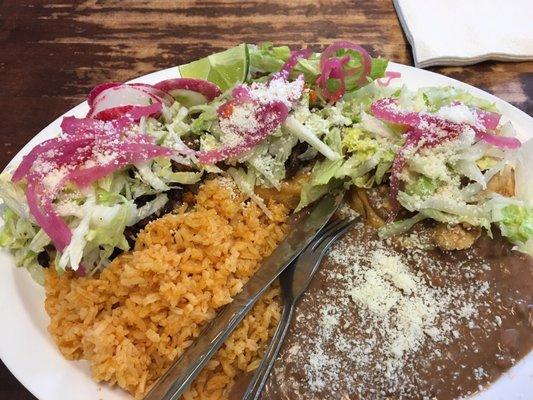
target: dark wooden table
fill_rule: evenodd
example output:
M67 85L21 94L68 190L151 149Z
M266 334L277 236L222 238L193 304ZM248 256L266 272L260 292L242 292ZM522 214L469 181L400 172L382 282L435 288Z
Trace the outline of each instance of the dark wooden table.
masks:
M59 115L84 100L91 87L103 81L122 81L198 58L242 42L269 41L297 46L305 44L317 48L336 39L344 38L359 42L373 53L404 64L412 64L411 50L402 31L390 0L303 1L299 0L253 1L183 1L179 0L155 1L52 1L0 0L0 119L1 123L0 162L2 168L28 140ZM431 69L486 90L513 104L533 116L533 62L517 63L486 62L474 66ZM0 362L0 399L13 400L34 399Z

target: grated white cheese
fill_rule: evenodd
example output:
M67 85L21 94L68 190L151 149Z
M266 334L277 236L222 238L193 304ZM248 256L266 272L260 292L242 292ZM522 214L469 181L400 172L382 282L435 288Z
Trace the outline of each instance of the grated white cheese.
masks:
M244 138L243 133L257 130L259 127L259 123L257 120L257 114L259 109L258 105L251 103L245 103L234 107L232 112L229 118L224 118L220 120L220 128L224 134L221 139L225 146L231 147L238 146Z
M482 128L476 115L470 108L463 104L454 104L456 105L443 106L437 111L436 115L447 120L451 121L455 123L466 123L478 127Z
M303 91L304 83L304 79L297 79L289 83L287 80L280 77L275 77L268 83L253 83L250 87L250 92L251 98L257 101L261 104L266 104L278 101L284 103L287 107L291 108L294 101L300 97Z
M49 190L55 190L63 179L65 178L68 172L68 168L62 167L58 169L56 168L50 171L44 175L42 180L45 187Z
M298 340L290 344L288 353L282 352L274 370L281 391L294 400L317 398L385 398L393 392L401 398L432 397L417 391L418 371L413 369L412 360L420 354L435 362L446 356L441 350L442 344L451 345L462 337L461 329L479 329L470 320L478 315L479 308L484 306L488 282L479 282L475 277L463 285L434 285L421 270L417 270L413 265L423 264L427 271L442 271L442 265L437 261L428 260L427 253L417 247L410 247L407 253L399 253L391 249L386 241L373 241L354 244L347 240L339 240L326 258L336 267L318 271L324 284L319 291L305 295L301 302L312 307L298 315L293 328ZM456 267L463 274L471 270L468 259ZM304 374L304 380L291 373L293 367ZM494 321L482 322L483 329ZM355 230L364 228L357 226Z

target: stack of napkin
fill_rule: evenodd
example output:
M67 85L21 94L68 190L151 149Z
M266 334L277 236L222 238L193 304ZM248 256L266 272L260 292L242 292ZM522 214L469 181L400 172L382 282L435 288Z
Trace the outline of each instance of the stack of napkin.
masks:
M533 60L533 0L393 0L400 21L413 50L415 66L422 68L437 65L467 65L486 60L514 61Z

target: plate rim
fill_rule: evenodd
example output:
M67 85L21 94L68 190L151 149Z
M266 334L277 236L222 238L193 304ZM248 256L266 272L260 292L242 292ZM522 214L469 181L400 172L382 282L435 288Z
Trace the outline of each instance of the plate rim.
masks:
M0 358L9 370L24 387L40 400L86 399L87 393L65 393L63 386L58 386L56 391L51 392L38 385L43 384L41 379L49 379L55 374L47 370L46 366L32 366L31 354L14 359L12 345L20 350L27 349L14 332L10 337L15 339L15 343L5 343L1 339L7 335L0 329ZM517 129L523 139L529 137L525 133L528 125L531 132L530 137L533 137L533 117L511 104L490 93L469 84L447 76L415 67L389 61L388 69L411 75L418 75L429 81L436 81L427 85L413 84L408 77L405 83L408 87L415 87L449 85L464 88L473 94L487 99L496 103L499 109L514 122L519 119ZM0 252L0 264L4 264L0 269L0 326L7 326L11 323L24 320L24 324L35 324L27 313L23 317L12 315L14 309L20 310L20 304L10 312L6 300L13 300L9 296L18 285L35 286L31 289L40 293L33 295L33 304L40 301L41 309L37 311L48 321L48 316L44 309L44 289L32 281L27 271L15 266L11 257L4 248ZM110 389L109 385L96 383L87 376L89 369L86 361L67 361L61 354L46 329L39 328L38 334L46 336L45 340L53 347L44 350L48 353L55 354L52 364L66 364L71 368L76 367L77 374L68 373L68 378L83 376L94 388L91 394L103 400L121 400L131 397L121 390ZM533 384L533 371L528 372L528 366L533 367L533 351L529 352L522 360L503 374L486 389L473 396L471 400L507 399L513 384L501 385L502 381L509 381L515 379L517 374L525 377L524 384ZM52 136L56 132L63 117L67 115L83 116L88 110L87 102L85 101L73 107L51 122L25 144L10 161L3 171L11 169L30 149L40 142ZM174 66L137 77L127 82L137 82L154 83L162 79L179 76L178 66ZM46 376L36 378L28 372L40 371ZM64 383L65 377L56 376L60 383ZM76 386L77 381L67 381L72 384L71 389ZM517 393L517 399L522 398L522 393ZM18 296L18 301L23 302L22 296ZM46 380L45 385L51 383ZM514 117L507 115L512 113Z

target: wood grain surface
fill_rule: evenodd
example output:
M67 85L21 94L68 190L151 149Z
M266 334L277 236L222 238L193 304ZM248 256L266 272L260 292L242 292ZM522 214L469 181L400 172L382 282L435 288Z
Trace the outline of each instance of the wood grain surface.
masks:
M51 121L84 99L91 87L103 81L123 81L151 72L193 60L242 42L271 41L275 43L299 46L306 44L316 49L337 39L350 39L363 45L374 55L380 55L397 62L412 65L411 49L402 31L390 0L312 1L293 0L257 1L185 1L178 0L142 1L50 1L0 0L0 117L1 124L0 161L2 169L25 143ZM533 62L515 63L485 62L474 66L430 69L436 72L464 81L494 94L533 116ZM4 365L0 363L0 399L36 399L18 383Z

